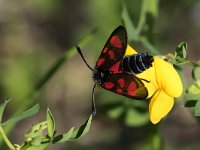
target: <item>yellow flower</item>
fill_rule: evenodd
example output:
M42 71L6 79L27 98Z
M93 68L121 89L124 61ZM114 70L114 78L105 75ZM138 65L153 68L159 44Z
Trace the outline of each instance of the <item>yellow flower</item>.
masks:
M145 81L141 80L145 85L148 91L148 98L152 98L151 99L149 106L150 119L153 124L154 124L158 123L161 119L167 115L172 108L174 104L174 98L180 97L182 93L183 89L182 83L180 78L178 74L174 68L173 65L156 56L154 56L154 58L153 67L151 67L145 71L137 75L137 77L150 81L149 83ZM138 53L132 48L128 45L125 56L126 55L130 55Z

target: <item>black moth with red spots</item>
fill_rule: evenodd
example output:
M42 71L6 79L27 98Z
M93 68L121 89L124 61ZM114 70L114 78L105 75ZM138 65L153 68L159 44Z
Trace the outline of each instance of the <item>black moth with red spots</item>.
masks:
M95 84L93 90L93 111L95 111L94 100L94 91L96 84L97 84L104 88L105 89L124 96L139 100L146 99L148 95L148 92L142 81L135 75L142 72L152 66L153 58L153 57L143 53L128 56L124 56L127 46L127 34L126 29L122 26L120 26L114 30L110 36L103 49L101 53L94 69L93 69L88 65L83 56L79 47L77 47L77 49L79 53L88 67L93 71L93 78L95 82Z
M129 56L125 56L124 57L127 46L127 33L125 28L121 26L120 26L116 29L115 29L109 38L102 51L97 62L94 70L93 71L93 78L95 82L107 90L111 91L115 93L136 99L140 100L141 99L145 99L148 95L147 89L146 88L142 82L135 74L142 72L152 66L153 58L153 57L142 53L140 54L133 55ZM125 60L129 57L132 59ZM145 69L141 67L146 66Z

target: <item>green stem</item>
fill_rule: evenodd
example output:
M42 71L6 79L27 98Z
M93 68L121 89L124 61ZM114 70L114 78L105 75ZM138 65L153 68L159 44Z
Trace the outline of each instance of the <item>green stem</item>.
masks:
M67 60L72 57L77 53L76 50L75 46L70 49L66 52L64 54L49 70L41 79L36 85L34 89L33 93L40 90L45 84L57 71L66 61ZM93 34L90 34L79 43L81 47L85 46L88 42L89 44L89 41L91 41L93 37Z
M194 62L190 60L189 61L189 65L193 67L195 67L200 66Z
M59 59L58 60L47 72L36 84L34 88L27 95L27 96L23 98L26 100L26 103L21 104L19 108L17 110L13 115L13 116L21 112L22 112L28 108L26 107L28 107L36 101L33 101L34 97L36 97L36 96L41 88L49 81L52 77L61 67L68 59L72 57L76 54L76 50L74 46L73 48L72 48L65 52L63 56ZM86 45L93 39L95 31L92 31L91 33L82 40L79 43L81 47L84 47ZM7 133L11 130L14 125L13 123L12 125L5 126L5 132ZM0 138L0 145L1 143L1 136Z
M160 138L158 134L154 134L152 137L152 149L155 150L159 150L161 146L160 145Z
M58 70L62 67L65 62L76 54L76 50L75 46L76 46L75 44L74 47L73 47L65 52L62 57L57 60L58 61L54 63L44 75L36 84L32 91L30 91L30 92L25 99L28 99L29 101L24 105L23 105L20 107L22 108L17 110L21 110L20 111L25 109L30 106L33 102L34 101L29 100L30 99L34 98L38 93L38 92L47 82L48 81L53 77ZM83 47L87 44L93 39L94 33L93 31L87 36L79 43L81 47Z
M159 53L157 49L144 37L140 37L139 40L143 45L151 51L154 55L158 55Z
M159 126L158 125L154 125L152 129L151 144L151 149L156 150L158 150L163 149L163 145L162 140L159 133Z
M6 135L1 125L0 128L0 133L2 136L2 137L7 145L10 149L14 150L15 148Z

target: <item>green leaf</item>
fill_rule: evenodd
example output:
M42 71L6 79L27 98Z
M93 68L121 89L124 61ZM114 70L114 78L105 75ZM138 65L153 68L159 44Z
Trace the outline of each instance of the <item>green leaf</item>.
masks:
M74 127L72 127L67 133L59 135L53 138L52 142L53 144L58 143L60 143L65 142L69 140L74 130Z
M197 80L196 83L197 87L200 88L200 80Z
M143 113L139 112L133 108L129 108L126 112L125 120L124 120L126 125L129 126L140 126L146 124L148 121L149 123L149 115L148 113L144 113L143 111Z
M119 106L117 107L115 107L111 109L107 110L107 112L106 112L108 116L112 117L110 118L115 118L115 119L120 117L124 112L125 111L123 107Z
M21 150L42 150L46 148L50 142L51 141L48 137L44 135L44 130L47 129L47 121L42 121L44 122L41 122L37 124L32 126L29 131L25 134L25 141L21 146Z
M141 101L134 101L126 100L122 97L121 99L117 99L112 97L110 100L111 101L102 100L100 103L101 108L104 113L113 119L117 119L122 121L125 124L123 125L129 126L131 127L144 125L148 123L149 121L149 116L147 108L148 108L147 104L145 104Z
M77 54L76 48L75 47L71 47L73 48L68 49L61 58L58 59L57 62L54 63L44 75L38 82L35 86L35 92L39 91L41 87L43 87L49 80L58 70L67 60L76 54ZM94 33L96 32L92 31L90 32L92 33L90 33L84 38L79 42L79 45L82 47L86 45L94 38Z
M187 107L195 107L195 106L197 102L197 100L189 100L188 102L187 100L184 106Z
M148 121L149 123L149 115L147 109L147 105L146 105L143 103L139 101L127 101L124 108L126 112L123 119L125 124L125 125L133 127L136 126L140 126L146 124Z
M83 136L88 132L91 125L92 117L92 115L90 115L90 116L86 122L80 127L74 130L70 138L70 140L75 140Z
M0 101L0 124L2 119L2 118L4 110L7 104L10 100L11 99L7 99L7 100Z
M175 65L181 65L185 64L190 63L190 61L184 58L182 58L178 56L176 57L171 59L170 62Z
M2 122L2 126L6 126L12 124L14 124L19 121L23 119L34 115L39 111L39 106L40 108L39 104L36 104L36 105L25 111L15 116L10 118L10 119L3 123Z
M186 93L184 99L187 101L194 100L197 101L195 100L200 100L200 94L198 94Z
M89 130L91 123L92 119L92 115L90 115L90 116L86 122L80 127L76 129L75 130L73 126L67 133L59 135L53 138L53 142L51 143L58 143L65 142L71 140L69 141L75 140L85 135Z
M52 137L54 136L55 128L55 121L53 116L49 109L47 109L47 119L48 133L49 136Z
M196 85L194 84L190 86L187 90L187 92L192 94L196 95L200 94L200 88Z
M146 3L148 3L147 12L149 16L152 16L150 17L154 19L158 16L159 6L159 0L147 0Z
M186 58L187 56L187 43L183 42L181 42L177 47L175 51L175 57Z
M195 116L200 116L200 101L197 101L195 108Z
M47 123L48 122L44 121L42 122L41 122L35 125L33 125L25 135L25 139L26 141L30 141L34 138L40 136L42 134L43 130L47 128Z
M136 30L129 15L127 8L124 4L123 6L122 13L122 19L126 28L128 35L129 39L131 40L135 38L136 36Z
M47 147L49 143L43 143L37 146L32 145L29 143L24 144L23 146L21 146L20 150L43 150Z
M190 63L190 61L186 59L187 55L187 43L183 42L181 42L177 47L175 51L175 57L171 60L171 64L172 63L176 65L180 65L188 63Z
M80 127L76 129L75 130L73 126L67 133L59 135L53 138L52 143L60 143L68 141L75 140L83 136L88 132L91 125L92 117L92 115L90 115L90 116L86 122Z
M194 79L197 81L200 80L200 67L195 67L193 70L192 74Z
M198 60L197 60L195 64L199 66L200 68L200 59Z

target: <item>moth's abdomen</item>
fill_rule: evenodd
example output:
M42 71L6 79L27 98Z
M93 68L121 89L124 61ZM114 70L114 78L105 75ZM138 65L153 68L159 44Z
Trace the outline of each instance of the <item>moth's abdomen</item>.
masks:
M141 53L137 54L128 56L124 56L123 60L122 61L122 70L126 72L128 72L134 74L138 74L142 72L151 67L152 67L153 59L154 61L153 56L148 55L148 53L144 54L146 53Z

